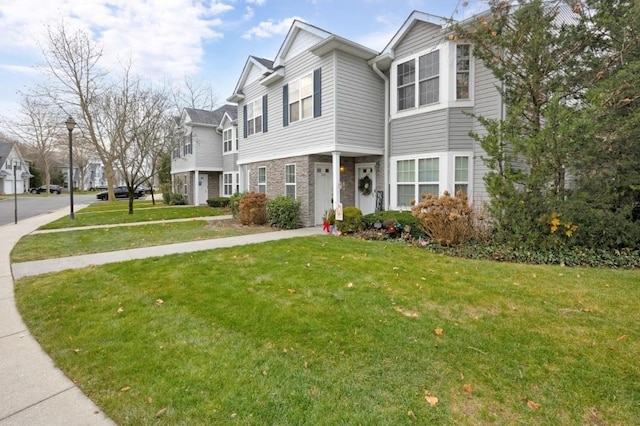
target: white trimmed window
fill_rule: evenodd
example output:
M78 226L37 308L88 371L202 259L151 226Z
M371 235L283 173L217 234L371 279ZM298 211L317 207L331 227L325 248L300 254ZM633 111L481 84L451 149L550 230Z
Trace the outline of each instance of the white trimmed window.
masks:
M263 113L262 108L262 97L247 104L247 134L250 135L262 132L262 117Z
M234 181L233 182L234 173L223 173L223 196L228 197L233 195Z
M438 156L433 158L427 158L400 160L396 162L397 202L397 207L410 207L413 200L419 202L421 194L432 194L438 196L440 191L440 168L439 166L440 160Z
M193 135L191 132L190 134L185 136L183 143L183 155L193 154L192 153L193 141Z
M470 99L470 45L466 44L460 44L456 46L456 99L463 99L465 100Z
M285 195L295 199L296 197L296 180L295 171L296 169L294 164L290 164L285 166Z
M291 123L308 118L313 117L313 74L309 74L297 80L290 82L288 86L289 118L289 122Z
M235 192L233 193L239 193L240 191L240 174L239 172L235 172L234 174L235 178Z
M234 151L233 131L232 129L228 129L223 131L223 153L229 153Z
M397 107L398 111L414 108L416 105L416 92L419 94L418 99L418 106L433 104L439 102L440 68L440 57L439 49L397 65L397 89L398 103ZM418 78L416 81L416 67L418 70Z
M258 192L261 193L266 193L266 186L267 182L266 177L266 167L259 167L258 170Z
M461 191L468 196L469 176L469 156L456 156L454 159L454 191L454 195Z

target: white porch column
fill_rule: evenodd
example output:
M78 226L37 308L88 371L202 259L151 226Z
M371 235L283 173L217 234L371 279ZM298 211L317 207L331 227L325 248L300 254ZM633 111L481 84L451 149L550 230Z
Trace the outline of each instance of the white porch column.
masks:
M199 186L199 172L197 169L194 174L194 180L193 189L194 187L193 193L194 201L194 205L197 206L199 205L199 191L200 193Z
M334 151L332 154L332 165L333 189L333 209L335 210L341 201L340 186L340 152Z

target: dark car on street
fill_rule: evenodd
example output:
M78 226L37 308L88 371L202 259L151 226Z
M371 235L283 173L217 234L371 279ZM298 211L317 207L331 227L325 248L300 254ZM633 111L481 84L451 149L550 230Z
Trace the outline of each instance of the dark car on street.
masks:
M34 193L40 194L44 192L45 194L47 191L47 187L48 186L44 185L36 188L31 188L29 192ZM52 193L61 194L62 192L62 187L58 185L49 185L49 192Z
M114 188L114 194L115 198L128 198L128 190L126 186L118 186ZM104 191L97 194L96 197L99 200L108 200L108 191ZM134 192L134 198L137 199L144 196L144 190L140 189L136 189Z

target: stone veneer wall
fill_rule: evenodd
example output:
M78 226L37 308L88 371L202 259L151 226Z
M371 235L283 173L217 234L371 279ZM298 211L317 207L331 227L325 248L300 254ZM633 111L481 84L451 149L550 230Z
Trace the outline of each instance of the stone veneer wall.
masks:
M332 156L314 155L310 156L292 157L268 161L253 163L249 165L249 191L258 192L258 168L266 167L266 192L267 198L272 199L285 194L285 184L284 180L285 166L294 163L296 167L296 198L300 203L301 222L305 227L314 226L315 198L315 183L312 177L315 176L314 164L318 162L332 163ZM382 157L375 156L367 157L341 157L341 164L345 169L341 176L342 187L341 192L341 199L344 207L355 205L355 163L379 163L376 174L376 190L381 191L383 187Z

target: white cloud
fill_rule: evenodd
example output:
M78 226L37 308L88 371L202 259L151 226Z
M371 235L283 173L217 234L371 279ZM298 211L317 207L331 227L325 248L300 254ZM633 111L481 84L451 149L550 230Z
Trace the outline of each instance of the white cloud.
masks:
M243 34L242 37L250 40L256 38L269 38L275 35L286 35L288 32L294 20L304 20L299 17L289 17L275 23L273 20L263 21L256 26L250 29Z
M258 6L260 6L264 5L265 1L266 0L246 0L246 3L249 4L254 4Z
M245 20L249 20L253 18L255 14L255 12L253 8L247 5L245 15L244 13L243 17Z
M232 10L231 0L173 0L169 2L164 0L85 0L81 1L69 0L0 0L0 26L3 30L3 36L0 40L0 50L9 52L17 50L39 52L38 43L42 43L47 25L58 26L63 20L68 30L83 29L90 31L95 40L103 43L105 64L112 65L132 59L134 70L145 76L159 79L179 77L195 73L204 55L203 43L222 38L223 34L218 30L221 26L221 15Z

